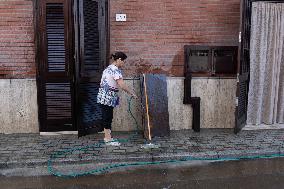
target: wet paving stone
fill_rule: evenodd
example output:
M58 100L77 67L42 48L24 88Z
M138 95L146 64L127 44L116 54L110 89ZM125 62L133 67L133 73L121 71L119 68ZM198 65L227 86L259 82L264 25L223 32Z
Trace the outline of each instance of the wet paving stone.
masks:
M147 150L140 148L143 144L147 143L140 132L128 141L123 141L120 147L110 146L101 143L102 139L102 134L95 134L80 138L75 135L47 136L41 136L38 134L12 134L6 135L0 134L0 163L1 167L9 166L12 167L15 163L24 165L28 162L35 162L34 165L38 162L48 161L50 155L58 151L68 151L76 148L80 150L62 155L58 161L78 161L85 158L100 161L100 157L104 157L107 160L112 161L114 160L119 161L118 157L124 159L130 158L135 158L142 161L144 157L160 157L166 154L171 154L175 156L184 156L184 153L192 155L196 157L208 157L229 156L234 155L234 157L252 154L262 154L284 153L284 130L272 130L242 131L237 135L230 129L202 129L200 133L196 133L190 130L172 131L169 137L161 137L153 138L153 144L160 144L160 148ZM113 132L114 136L122 139L126 139L131 136L136 132ZM79 148L86 148L84 150Z

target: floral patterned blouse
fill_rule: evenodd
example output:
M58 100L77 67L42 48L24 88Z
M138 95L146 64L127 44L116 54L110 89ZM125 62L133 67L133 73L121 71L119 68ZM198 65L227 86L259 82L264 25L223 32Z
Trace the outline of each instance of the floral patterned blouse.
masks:
M97 97L97 103L98 103L109 106L115 107L120 104L119 103L118 91L119 91L117 82L115 82L119 79L123 78L122 75L121 70L116 66L112 64L111 64L104 70L102 76L99 91Z

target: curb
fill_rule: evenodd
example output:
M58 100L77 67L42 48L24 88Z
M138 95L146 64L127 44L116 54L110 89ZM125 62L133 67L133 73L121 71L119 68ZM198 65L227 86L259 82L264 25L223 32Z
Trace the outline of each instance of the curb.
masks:
M171 153L159 154L151 154L139 156L140 157L118 155L109 157L105 157L101 156L97 158L92 158L81 160L68 159L63 161L56 161L52 163L55 168L59 168L62 170L69 170L75 167L82 167L83 163L93 167L110 165L111 164L119 164L141 162L151 162L177 160L179 161L173 162L176 165L180 163L185 164L196 165L213 162L227 161L231 161L261 159L257 157L261 157L263 159L274 158L269 156L275 155L279 154L279 158L284 157L284 154L282 154L278 151L255 151L251 152L237 151L232 151L228 153L222 152L211 151L199 153L179 153L175 154ZM47 176L52 174L48 172L47 163L48 159L42 159L38 160L31 160L23 162L0 162L0 176ZM163 165L168 165L171 163L168 162ZM219 157L222 160L218 160ZM137 167L142 167L140 166L134 166ZM130 169L128 168L122 168L125 169ZM110 171L115 171L114 169Z

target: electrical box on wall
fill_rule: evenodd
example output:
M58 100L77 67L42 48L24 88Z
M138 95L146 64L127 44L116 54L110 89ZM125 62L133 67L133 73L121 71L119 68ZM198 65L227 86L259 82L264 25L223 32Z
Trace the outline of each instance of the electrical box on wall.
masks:
M116 21L120 21L121 22L126 21L126 14L116 14Z

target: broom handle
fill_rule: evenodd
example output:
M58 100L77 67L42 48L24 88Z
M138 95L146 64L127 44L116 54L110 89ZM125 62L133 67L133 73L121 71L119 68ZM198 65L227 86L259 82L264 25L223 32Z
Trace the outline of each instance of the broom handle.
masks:
M151 136L150 123L149 123L150 121L149 116L148 103L147 88L145 74L143 74L144 84L144 88L145 98L146 108L147 122L148 129L149 139L151 142Z

